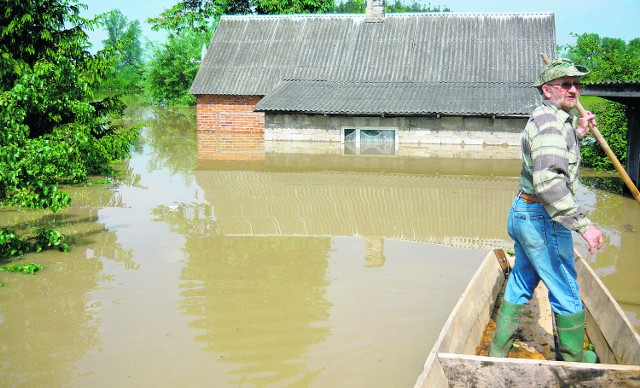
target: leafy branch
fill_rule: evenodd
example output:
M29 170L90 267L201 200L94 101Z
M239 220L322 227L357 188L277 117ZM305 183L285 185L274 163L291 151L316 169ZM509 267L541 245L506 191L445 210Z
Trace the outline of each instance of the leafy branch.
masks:
M13 263L6 266L0 266L0 271L13 272L20 272L26 274L35 274L35 272L40 270L44 267L39 264L33 263L23 264Z
M18 256L22 257L25 253L32 252L40 252L44 249L57 247L60 252L68 252L69 248L66 242L66 236L59 232L52 229L41 228L36 229L36 236L29 238L21 238L14 230L7 228L0 228L0 260Z

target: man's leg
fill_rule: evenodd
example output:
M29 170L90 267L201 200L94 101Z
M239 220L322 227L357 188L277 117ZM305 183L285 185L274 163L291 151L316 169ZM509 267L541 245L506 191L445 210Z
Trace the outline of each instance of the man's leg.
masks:
M514 341L514 335L518 328L524 306L530 299L540 279L535 272L526 251L520 242L518 236L521 230L527 226L518 225L522 222L527 223L529 206L520 207L524 204L516 198L510 212L507 226L509 233L514 240L515 262L507 283L504 297L497 318L496 327L489 351L489 356L496 357L507 357ZM534 213L538 212L534 208Z
M539 252L531 262L536 271L549 290L549 300L554 311L558 336L557 353L559 359L567 361L588 362L596 362L597 357L593 351L584 351L584 330L585 312L579 294L579 288L576 280L577 276L576 270L572 235L570 231L558 223L550 221L545 227L548 231L548 248L545 254Z

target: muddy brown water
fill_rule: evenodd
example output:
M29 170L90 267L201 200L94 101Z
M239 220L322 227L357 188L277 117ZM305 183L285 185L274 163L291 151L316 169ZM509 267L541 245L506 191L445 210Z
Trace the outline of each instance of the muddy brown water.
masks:
M26 255L24 261L41 263L45 268L33 276L0 272L0 386L214 386L225 387L296 386L392 387L413 385L446 318L489 248L512 245L505 229L507 211L518 184L518 160L476 159L472 149L463 158L425 157L424 150L397 155L347 155L336 146L301 145L294 153L270 151L268 147L251 161L198 161L193 108L134 108L130 120L147 122L132 159L122 164L116 184L70 188L74 206L56 213L0 208L0 225L29 231L38 226L54 226L70 236L70 253L50 252ZM584 243L576 238L577 246L620 303L631 322L640 327L640 257L640 206L632 199L597 187L621 184L613 177L585 177L578 195L605 234L607 246L595 255L587 257Z

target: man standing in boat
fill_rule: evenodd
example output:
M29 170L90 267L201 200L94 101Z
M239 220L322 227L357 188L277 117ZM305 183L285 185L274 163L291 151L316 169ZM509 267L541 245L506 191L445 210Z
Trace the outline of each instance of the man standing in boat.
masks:
M589 70L566 59L558 59L546 65L534 84L543 96L543 103L534 110L521 136L522 152L522 166L519 192L511 206L508 222L508 232L514 241L515 263L507 284L489 354L495 357L507 357L512 345L524 305L530 300L541 279L549 290L549 299L555 315L558 335L558 348L556 352L563 361L596 362L598 358L593 351L583 351L585 311L579 295L576 274L572 231L577 232L586 240L592 253L603 245L602 233L595 227L586 215L585 209L577 204L576 197L580 159L580 140L589 132L589 124L596 125L594 115L589 112L583 117L576 118L570 111L577 105L581 89L580 77L588 74Z

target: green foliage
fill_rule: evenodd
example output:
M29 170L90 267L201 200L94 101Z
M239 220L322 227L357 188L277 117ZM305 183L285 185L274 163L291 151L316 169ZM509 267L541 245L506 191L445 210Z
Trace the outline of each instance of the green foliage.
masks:
M171 33L179 34L184 30L192 30L196 29L204 32L209 29L212 24L217 26L217 22L222 14L251 14L254 4L249 0L228 1L224 0L179 0L177 4L161 13L158 18L150 18L148 21L154 30L165 30Z
M592 71L583 79L587 82L626 81L636 81L640 79L640 37L626 43L623 39L602 37L594 33L586 33L581 35L574 35L576 38L576 44L565 47L566 52L565 56L573 61L590 69Z
M350 0L339 3L334 6L334 12L342 14L358 14L365 13L366 9L367 1L365 0Z
M93 55L89 53L88 37L82 28L93 28L97 23L79 17L80 5L71 0L40 0L26 2L13 0L6 3L4 12L0 14L0 108L0 146L0 205L11 205L36 208L48 208L55 211L70 204L70 196L57 190L57 185L64 182L75 183L84 181L89 174L110 172L110 164L127 156L126 150L136 136L137 129L126 130L111 124L110 116L121 114L124 106L115 99L91 102L91 91L113 68L113 57L108 49Z
M560 48L566 52L564 56L571 59L578 64L585 66L590 69L590 73L583 78L586 83L592 83L626 81L637 82L640 78L640 38L633 39L627 43L621 39L602 37L594 33L586 33L581 35L576 35L576 44ZM624 164L626 160L627 144L627 128L628 122L625 106L613 102L592 103L587 108L596 114L599 130L609 146L620 162ZM582 141L581 154L584 165L599 170L611 170L615 168L593 136L588 136Z
M396 0L393 4L388 4L386 7L386 12L393 13L416 12L451 12L451 9L445 6L433 6L429 3L425 5L415 0L413 3L406 3L400 0Z
M295 14L318 13L323 13L331 11L334 6L333 0L258 0L254 0L253 4L255 8L256 13L261 14Z
M26 274L35 274L35 272L40 270L44 267L42 265L34 263L21 264L17 263L12 263L5 266L0 266L0 271L15 272L20 272Z
M125 31L129 23L127 17L118 9L114 9L109 12L101 16L104 21L104 26L107 32L108 36L103 42L104 46L114 47L120 45L125 38Z
M140 39L142 34L139 20L129 22L120 10L116 9L105 14L100 17L104 22L108 35L107 39L103 40L104 46L112 50L115 56L115 67L106 80L100 83L100 89L131 90L142 88L143 67L142 56L142 50Z
M193 105L195 101L194 97L188 93L199 67L199 60L203 44L210 41L211 32L202 32L198 30L185 30L177 34L169 35L167 42L155 48L152 58L149 63L145 73L145 91L150 94L153 102L174 105Z
M153 102L172 105L183 104L195 104L195 98L189 94L189 89L197 72L203 44L208 44L222 14L253 14L328 12L333 6L333 0L243 0L237 1L215 0L180 0L176 5L166 10L157 17L148 20L154 30L164 29L170 33L167 42L155 49L145 75L145 91L150 95Z
M205 31L218 21L220 16L224 14L295 14L318 13L364 13L366 8L366 0L350 0L336 4L331 0L242 0L229 2L225 0L180 0L177 4L161 13L158 17L148 19L153 29L158 30L163 29L172 33L178 33L186 29L190 30L197 29ZM425 5L417 1L408 3L398 0L386 6L386 12L451 12L449 8L429 4Z
M9 258L15 256L21 256L30 251L31 247L30 243L19 237L15 231L7 228L0 228L0 259L4 259Z
M627 145L627 114L625 105L608 101L603 101L599 103L592 104L589 108L596 116L599 131L606 140L609 146L620 162L623 166L626 161ZM615 169L610 160L597 141L592 135L587 135L582 141L581 149L582 165L601 171L605 171Z
M143 88L144 68L141 66L130 66L130 65L121 69L120 71L112 73L106 80L100 83L99 90L109 90L124 91L139 90Z
M66 242L66 236L57 231L46 228L40 228L36 229L36 235L28 239L24 239L18 236L15 230L7 228L0 228L0 259L7 259L16 256L21 256L28 252L40 252L44 249L51 248L56 248L61 252L68 252L69 248Z
M137 137L137 128L124 128L112 124L111 120L122 114L124 106L117 97L92 102L92 90L113 70L115 62L114 51L111 47L91 55L88 38L84 30L98 27L99 21L83 19L78 13L83 6L75 0L9 0L4 2L0 18L0 206L14 206L57 210L69 205L71 201L69 194L57 190L60 183L83 183L90 174L111 173L113 163L127 157L132 143ZM68 249L62 234L46 229L38 230L34 241L22 239L9 229L0 231L0 257L21 255L27 251L39 251L45 247L56 246L63 251Z
M66 242L66 236L57 231L51 229L43 228L37 228L36 233L32 247L35 252L39 252L46 248L52 247L57 247L60 252L68 252L69 250L68 244Z

